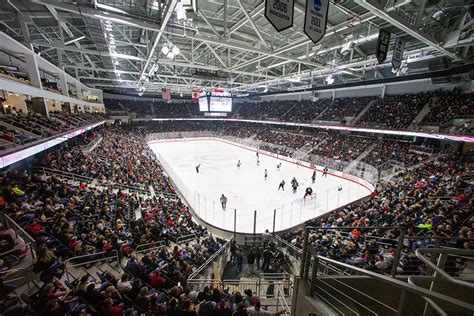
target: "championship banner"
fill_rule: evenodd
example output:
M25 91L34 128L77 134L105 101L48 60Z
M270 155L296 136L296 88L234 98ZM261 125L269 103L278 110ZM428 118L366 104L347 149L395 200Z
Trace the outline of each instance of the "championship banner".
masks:
M278 32L285 30L293 26L294 0L265 0L265 17L273 26Z
M193 90L192 95L192 102L198 102L199 100L199 91L197 90Z
M306 10L304 26L304 32L312 41L315 45L319 41L324 37L326 31L328 10L329 6L329 0L307 0L306 5Z
M162 88L162 99L165 100L170 100L171 98L171 89L167 88Z
M388 31L380 29L377 43L376 54L377 60L379 64L383 63L386 59L387 58L388 48L390 40L390 35L391 35Z
M393 67L394 71L400 68L402 63L404 50L405 46L405 40L398 36L395 42L395 46L393 54L391 63Z

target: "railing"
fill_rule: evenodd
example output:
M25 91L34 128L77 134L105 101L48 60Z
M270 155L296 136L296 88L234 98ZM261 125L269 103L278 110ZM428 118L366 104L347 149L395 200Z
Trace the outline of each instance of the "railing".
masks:
M458 249L447 248L443 249L439 248L426 248L422 249L416 249L415 255L434 272L430 287L431 290L435 289L437 284L435 283L443 279L449 283L463 287L468 291L472 291L474 288L474 283L469 282L453 277L444 271L445 266L448 259L448 255L454 255L471 256L466 258L472 260L474 256L474 250ZM432 308L441 315L448 315L448 313L444 311L442 307L431 299L427 297L423 297L426 301L425 311L431 307ZM416 285L415 282L416 277L411 276L408 280L409 284ZM440 255L436 265L433 261L436 255ZM427 258L424 254L430 254L432 258Z
M181 236L176 239L176 244L182 244L190 241L195 239L196 238L196 234L189 234L187 235Z
M66 276L68 281L70 282L69 272L70 268L75 268L84 266L92 264L97 262L106 261L112 260L112 264L115 261L118 268L120 265L120 259L119 254L117 250L113 250L109 252L99 252L91 254L84 255L72 257L68 259L64 262ZM74 261L81 261L75 264Z
M140 194L148 195L150 193L149 190L133 186L121 184L106 180L99 180L98 178L94 178L81 175L60 170L43 167L35 167L32 171L42 173L45 175L52 175L59 176L63 178L72 180L74 181L91 183L95 181L102 186L110 186L110 187L122 190L128 190L132 192L136 192Z
M277 301L276 308L277 312L280 306L287 312L285 312L281 315L290 315L291 308L289 304L287 303L286 296L283 290L283 293L280 288L278 288L276 298L276 303Z
M81 175L64 171L45 167L37 167L33 168L33 172L36 172L41 173L45 175L50 175L59 176L63 178L68 179L75 181L82 182L86 182L90 183L95 180L94 178Z
M289 315L290 307L288 302L291 302L293 291L293 283L290 275L286 273L278 273L274 274L261 274L258 279L250 280L228 279L223 280L211 279L188 279L187 284L194 289L201 289L205 286L212 286L222 289L229 288L230 293L237 291L243 294L246 289L250 289L253 295L264 298L276 299L275 304L269 306L275 306L277 309L280 305L287 310L287 315ZM268 306L270 304L264 304Z
M100 135L97 137L92 141L88 144L86 145L80 146L82 152L86 153L90 153L96 147L97 147L102 140L103 139Z
M3 284L12 284L18 287L23 285L26 284L28 292L29 293L31 293L31 286L30 284L33 279L31 266L26 268L17 268L11 269L4 271L2 271L2 276ZM10 276L13 275L12 279Z
M135 249L136 254L137 253L141 253L155 250L160 248L165 245L165 242L163 241L155 241L157 242L152 242L138 245Z
M275 243L279 246L281 250L289 259L291 264L292 264L293 272L296 276L300 270L301 266L301 261L303 253L301 249L298 248L292 244L283 239L277 235L273 235Z
M388 227L390 226L382 227L315 227L307 226L305 230L303 245L303 253L300 274L307 276L310 270L305 270L310 263L311 256L308 255L308 250L314 250L313 247L309 247L309 234L313 231L318 232L318 230L325 231L330 230L339 231L343 231L347 230L351 231L355 229L358 230L379 230L383 231L392 230L399 230L399 235L397 239L397 244L396 251L390 273L393 276L395 276L397 269L397 264L400 259L403 246L403 242L406 234L406 227ZM318 263L318 270L319 268L319 261Z
M435 149L433 148L428 147L424 146L412 145L409 147L409 151L419 153L428 154L426 155L431 155L435 153Z
M310 231L327 230L335 230L354 229L354 227L344 228L307 227L305 231L303 254L301 263L300 276L308 285L309 293L316 296L339 314L399 314L416 300L417 307L425 302L431 308L443 314L452 310L474 311L474 306L459 299L453 300L444 294L432 292L436 288L432 285L428 290L415 285L414 280L423 276L409 277L409 284L396 278L397 268L400 259L404 241L410 240L415 243L419 238L423 241L420 246L436 247L427 249L416 249L417 256L428 268L428 276L433 270L438 280L444 279L457 286L465 286L470 289L474 288L474 284L453 277L443 270L446 262L447 254L474 255L474 250L443 249L439 248L444 240L456 241L458 237L442 238L429 236L415 237L409 236L405 237L405 229L401 227L355 227L360 230L377 229L398 229L400 233L397 240L388 240L378 237L378 242L397 243L396 251L391 269L391 276L371 271L343 262L320 255L308 242ZM388 298L379 293L368 294L363 288L359 288L349 281L353 277L367 276L371 282L382 282L395 293L400 292L400 299L396 305L392 298ZM432 254L430 258L424 257L425 252ZM434 254L441 254L438 260ZM408 293L413 294L412 298L407 296ZM279 244L285 242L278 239ZM371 288L376 288L372 283ZM366 240L372 237L366 236ZM296 256L300 256L297 251Z
M197 277L202 277L202 273L208 268L211 268L212 263L217 262L215 261L220 261L220 266L222 269L227 261L228 260L226 260L229 254L230 250L230 245L232 241L233 240L229 240L216 252L197 269L188 277L188 280L197 279L199 278Z
M100 121L96 123L86 122L79 127L73 127L67 131L58 133L48 137L43 138L31 137L30 140L35 140L24 144L16 146L10 149L8 148L0 154L5 155L12 154L12 153L32 147L39 144L47 143L48 141L52 141L57 139L61 139L60 143L61 142L70 138L68 135L78 133L85 128L90 129L89 127L95 124L98 124L95 127L106 122L104 121ZM71 137L79 135L77 134Z
M306 285L310 295L318 297L340 315L358 315L360 314L387 315L422 314L415 311L421 308L418 304L425 299L430 300L436 304L442 305L453 313L453 311L463 311L455 315L471 315L474 311L474 305L453 297L448 296L425 288L413 285L401 280L363 269L325 257L319 256L315 249L309 248L308 253L314 260L312 266L306 266L303 270L302 278ZM376 294L374 290L370 293L362 288L357 286L357 283L351 283L339 276L319 276L317 272L317 265L320 260L323 260L342 269L351 271L351 274L368 277L371 282L372 289L377 288L385 288L385 290ZM308 269L312 270L311 275L307 275ZM384 293L389 292L393 294L386 295L384 300Z
M35 252L33 248L35 247L36 243L35 244L35 239L31 236L21 227L15 222L12 218L5 214L3 214L3 219L5 223L5 227L8 229L12 229L15 233L17 238L22 238L25 243L25 246L28 246L30 252L33 259L35 259ZM3 253L2 256L7 254Z

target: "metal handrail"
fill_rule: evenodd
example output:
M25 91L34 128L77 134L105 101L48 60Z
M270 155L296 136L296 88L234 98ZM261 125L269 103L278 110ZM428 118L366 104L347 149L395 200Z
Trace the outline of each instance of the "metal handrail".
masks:
M33 171L40 171L44 173L42 174L50 173L48 174L59 175L68 178L68 177L74 179L82 180L86 181L91 182L96 179L94 178L85 176L65 171L57 169L54 169L46 167L40 166L41 167L37 167L33 168Z
M21 268L16 268L8 270L7 270L1 273L6 276L10 271L20 275L22 275L17 277L9 279L5 279L4 278L3 283L10 283L15 282L21 280L26 280L26 282L28 293L30 293L30 285L31 279L30 281L29 274L31 273L31 269Z
M66 131L51 135L51 136L40 138L38 140L25 144L26 145L17 146L12 150L5 150L5 152L2 152L1 155L2 156L14 153L34 146L40 144L45 143L50 140L58 138L70 133L72 133L97 123L97 127L105 123L105 120L102 120L94 123L89 122L85 122L85 124L78 127L73 127L70 129ZM34 138L40 137L39 135L35 137Z
M35 259L35 252L33 248L33 246L37 244L36 243L35 239L30 235L20 226L9 216L7 214L3 214L6 224L7 227L13 229L16 235L16 238L21 237L19 238L24 238L25 243L28 247L33 259ZM6 253L2 253L2 257L4 254Z
M9 250L8 250L4 252L0 253L0 257L2 257L2 258L10 253L12 253L20 250L18 248L14 248ZM24 246L26 246L30 247L29 249L31 249L31 244L31 243L28 242L27 244L26 242Z
M196 234L192 233L190 234L178 237L176 240L176 243L179 244L192 240L196 238Z
M436 254L451 254L470 255L474 256L474 250L460 249L456 249L448 248L450 249L438 248L419 248L415 250L415 255L424 263L435 271L440 274L440 276L448 281L456 284L474 289L474 283L464 281L454 278L447 273L441 268L435 264L429 259L424 256L425 253Z
M276 309L278 312L279 303L281 303L281 306L287 311L283 314L286 315L290 315L291 308L289 306L285 298L285 293L281 293L281 289L279 288L278 287L276 296L277 298L277 302Z
M57 175L74 180L78 180L88 182L90 183L96 180L99 185L105 185L117 188L121 190L126 190L135 191L142 194L148 194L149 192L148 190L140 188L135 186L122 184L117 183L106 180L99 180L98 178L94 178L81 175L64 171L63 170L53 169L45 167L35 167L32 171L40 171L44 174L48 173L53 175Z
M120 259L118 251L114 249L113 251L107 252L106 251L89 254L71 257L64 261L64 267L66 275L68 281L70 281L69 277L68 268L69 267L76 267L85 265L110 259L116 259L118 266L120 263ZM107 253L112 253L116 255L111 256L87 261L78 263L78 264L69 264L72 260L76 260L81 258L85 258L94 256L95 257L99 255L105 254L109 254Z
M444 316L448 316L448 314L436 303L431 299L423 296L421 297L432 307L437 311L439 315ZM413 276L409 276L408 279L408 283L412 285L416 286L416 285L413 279Z
M431 291L431 290L416 286L397 279L380 274L360 268L344 263L326 257L320 256L314 251L313 255L318 259L324 260L338 266L351 270L359 274L365 275L382 282L399 288L404 291L410 292L431 299L439 300L445 303L450 305L454 305L470 312L474 312L474 305L449 296ZM312 277L316 280L316 273Z
M85 145L80 146L81 150L84 152L91 152L102 140L104 138L100 135L99 134L96 138L89 143Z
M296 246L283 239L279 236L277 235L273 235L274 238L280 243L284 244L287 248L291 248L293 250L297 253L298 253L301 258L303 253L302 249L297 248Z
M147 251L152 251L152 250L160 248L165 245L165 242L163 241L154 241L156 242L152 242L138 245L135 249L134 251L137 253L141 253ZM148 246L151 245L156 245L150 248L146 248L144 247Z
M207 268L210 263L225 250L230 247L230 243L232 242L232 239L231 239L225 243L219 250L209 257L209 259L204 263L189 276L187 280L192 279L195 277L202 271L206 268Z

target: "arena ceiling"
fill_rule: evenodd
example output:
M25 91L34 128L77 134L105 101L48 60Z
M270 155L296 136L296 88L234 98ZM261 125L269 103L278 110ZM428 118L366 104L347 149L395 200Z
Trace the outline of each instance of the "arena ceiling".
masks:
M334 0L330 2L326 35L319 43L313 44L303 32L305 0L296 0L293 27L278 33L264 16L265 0L198 0L196 9L185 14L181 7L191 0L4 0L0 2L0 30L33 48L36 52L92 87L124 93L136 93L140 87L147 94L155 94L165 87L171 88L174 93L190 93L193 89L207 87L222 87L237 92L251 92L284 91L317 85L325 85L329 75L336 84L424 72L428 71L428 63L459 65L472 61L473 29L473 8L471 0ZM397 35L406 39L404 64L398 74L392 71L390 61L391 51L387 63L378 66L375 57L377 37L380 27L391 31L391 48ZM163 46L176 53L173 57Z

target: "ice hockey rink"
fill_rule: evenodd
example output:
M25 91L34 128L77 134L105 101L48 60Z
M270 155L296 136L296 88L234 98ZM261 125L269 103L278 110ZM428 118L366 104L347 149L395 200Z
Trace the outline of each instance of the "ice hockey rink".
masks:
M314 217L371 194L370 188L355 181L331 174L324 178L319 167L314 185L311 179L313 170L309 167L300 165L285 157L273 157L263 152L259 152L259 164L257 165L256 149L225 140L192 138L185 140L181 139L154 141L148 143L167 172L198 216L211 225L231 231L234 231L234 209L236 209L236 231L249 233L253 232L255 210L257 211L256 222L256 233L262 232L266 229L272 231L274 214L276 209L275 231L280 231L294 226ZM309 185L316 195L303 200L305 190ZM226 209L224 211L219 200L222 193L228 198ZM291 182L294 176L299 184L296 194L292 192ZM282 179L286 182L284 191L277 189ZM268 177L265 181L264 170L268 169ZM276 170L278 163L282 163L280 171ZM194 168L200 163L199 174ZM241 160L241 167L237 168L237 161Z

